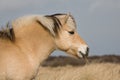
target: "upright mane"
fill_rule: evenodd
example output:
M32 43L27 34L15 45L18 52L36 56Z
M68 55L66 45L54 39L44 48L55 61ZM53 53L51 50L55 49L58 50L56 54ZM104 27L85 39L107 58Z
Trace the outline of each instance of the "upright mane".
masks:
M20 21L23 21L24 22L24 20L28 20L33 19L35 22L35 19L38 24L39 24L49 32L51 33L53 37L58 36L58 34L62 26L63 26L61 22L61 18L63 18L68 14L55 14L51 15L46 15L40 16L42 15L37 15L31 16L33 15L21 17L17 19L14 21L13 20L13 24L16 24L16 26L22 26L20 25L25 24ZM7 27L2 28L0 31L0 38L2 39L11 40L9 41L14 41L15 39L15 35L14 30L12 26L12 24L11 26L8 22L6 26ZM73 17L71 16L73 15L69 15L69 17L66 23L67 23L68 26L74 28L76 27L75 21Z
M58 31L59 33L61 26L62 28L62 24L60 20L60 19L66 16L68 14L55 14L51 15L46 15L36 20L36 22L40 24L41 25L46 29L54 36L58 35ZM76 28L76 24L74 18L73 19L72 15L70 15L68 20L67 23L69 26L69 27Z
M6 26L4 27L6 28L1 28L0 33L0 38L2 39L11 40L9 41L14 41L15 40L15 36L14 31L12 27L11 28L8 22Z

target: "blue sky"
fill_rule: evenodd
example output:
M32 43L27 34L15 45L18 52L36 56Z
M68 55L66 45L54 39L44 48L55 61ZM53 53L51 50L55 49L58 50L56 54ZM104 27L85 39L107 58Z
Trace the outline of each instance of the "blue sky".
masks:
M94 55L113 54L120 54L120 0L0 0L0 26L2 26L9 21L10 21L18 17L30 14L46 14L63 13L67 13L69 12L75 17L78 28L78 32L82 37L88 44L90 48L90 55ZM62 52L55 52L54 55L63 54Z

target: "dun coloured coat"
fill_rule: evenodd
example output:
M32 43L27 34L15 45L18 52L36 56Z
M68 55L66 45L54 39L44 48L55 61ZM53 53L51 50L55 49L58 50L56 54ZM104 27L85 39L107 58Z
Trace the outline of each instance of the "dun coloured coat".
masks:
M76 30L76 24L74 19L72 15L68 14L55 14L51 15L34 15L24 16L12 21L11 25L9 24L6 25L6 28L2 29L0 32L0 80L30 80L34 79L37 73L40 63L48 57L53 51L58 49L76 57L81 58L79 57L84 57L88 56L89 49L87 45L83 39L79 36Z

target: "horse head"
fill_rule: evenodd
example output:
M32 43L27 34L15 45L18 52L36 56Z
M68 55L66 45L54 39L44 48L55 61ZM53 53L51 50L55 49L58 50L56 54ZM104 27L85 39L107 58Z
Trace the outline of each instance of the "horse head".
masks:
M55 41L56 47L56 49L58 49L68 53L69 54L70 54L79 58L83 57L83 58L88 56L89 50L88 46L85 42L79 35L77 32L77 29L75 21L72 15L68 14L55 14L51 15L47 15L44 17L47 17L50 23L50 19L51 21L54 26L48 27L46 28L49 28L50 33L53 35ZM48 26L47 24L46 26Z

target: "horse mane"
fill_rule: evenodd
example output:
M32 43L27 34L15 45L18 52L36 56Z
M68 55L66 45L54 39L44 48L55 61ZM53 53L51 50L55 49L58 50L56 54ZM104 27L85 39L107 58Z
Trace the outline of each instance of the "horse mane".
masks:
M35 21L41 25L47 30L54 36L58 36L58 31L59 33L60 29L62 26L60 19L60 17L66 16L66 14L61 14L57 13L59 14L47 15L41 17L37 17L39 18ZM69 23L66 23L70 26L74 27L75 29L76 26L74 18L73 18L71 14L67 22Z
M0 38L3 39L13 41L15 41L15 36L13 28L10 27L9 23L7 23L5 28L1 28L0 33Z
M45 27L45 30L49 31L52 36L54 37L58 36L58 32L59 33L62 26L62 24L60 20L61 17L64 17L68 14L54 14L52 15L43 15L45 16L35 15L21 18L21 20L17 19L18 21L25 20L25 18L27 18L31 19L31 17L34 17L32 19L35 19L38 24L40 24L44 29ZM0 31L0 38L3 39L13 41L15 41L15 35L13 27L12 29L12 24L11 26L8 22L6 25L6 27L2 28ZM77 27L76 26L76 24L74 19L71 14L67 22L68 26L72 27L73 28Z
M49 31L55 38L56 34L57 36L60 29L62 26L62 25L59 19L56 17L52 15L44 15L46 16L38 17L39 18L35 21L38 23L41 25L42 25L42 27Z

